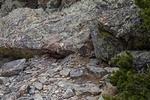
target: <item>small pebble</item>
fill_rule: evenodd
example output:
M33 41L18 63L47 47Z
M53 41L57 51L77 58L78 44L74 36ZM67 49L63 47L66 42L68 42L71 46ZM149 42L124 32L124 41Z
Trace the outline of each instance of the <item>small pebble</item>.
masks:
M42 84L43 83L38 82L34 83L35 88L39 90L42 90L43 86Z

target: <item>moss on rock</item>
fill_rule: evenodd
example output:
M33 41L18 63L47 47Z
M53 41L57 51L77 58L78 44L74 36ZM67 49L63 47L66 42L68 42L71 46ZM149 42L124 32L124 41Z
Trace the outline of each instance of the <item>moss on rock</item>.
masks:
M129 68L130 70L130 68L133 64L133 57L131 53L127 51L126 51L124 52L123 52L117 55L113 58L111 60L109 63L119 67L120 68L124 68L128 70Z
M145 30L146 32L150 32L150 0L135 0L136 4L141 8L140 15L142 19L143 22L141 26L139 27Z
M112 36L112 34L106 31L102 31L101 34L103 38L113 37Z
M2 48L1 46L0 51L0 55L5 56L9 56L15 58L26 58L27 59L33 57L35 55L41 55L42 53L40 51L36 50L33 52L32 50L28 50L15 48Z

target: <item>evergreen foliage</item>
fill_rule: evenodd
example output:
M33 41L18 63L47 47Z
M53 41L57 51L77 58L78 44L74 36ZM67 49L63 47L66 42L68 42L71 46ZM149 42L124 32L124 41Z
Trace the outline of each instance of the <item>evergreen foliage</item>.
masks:
M120 70L116 72L115 71L111 77L110 75L110 82L115 86L118 88L118 93L117 95L113 97L107 96L108 97L104 96L105 100L150 100L150 68L148 67L147 71L146 71L143 73L139 73L134 70L133 65L133 59L132 55L128 52L126 52L121 55L120 55L115 59L112 60L112 62L120 68ZM140 14L141 20L142 18L142 23L139 28L143 30L145 30L146 34L148 32L149 34L150 30L150 0L135 0L136 4L141 8Z
M105 100L150 100L150 70L148 70L144 73L140 73L136 72L132 66L132 56L129 52L125 52L125 53L117 57L119 58L115 60L115 62L118 66L120 69L120 70L116 72L111 76L110 77L110 82L115 86L118 88L118 94L116 96L112 97L105 97Z
M143 23L140 27L145 30L147 31L145 32L150 32L150 0L135 0L136 3L141 9L140 15L143 21Z

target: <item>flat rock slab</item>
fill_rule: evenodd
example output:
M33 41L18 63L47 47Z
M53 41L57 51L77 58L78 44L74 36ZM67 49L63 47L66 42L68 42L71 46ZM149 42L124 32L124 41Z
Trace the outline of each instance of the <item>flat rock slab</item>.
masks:
M84 71L81 69L73 69L72 71L71 69L70 76L71 78L75 78L80 77L84 75Z
M26 59L21 59L13 61L12 61L4 64L1 68L0 76L7 77L8 77L12 76L17 75L22 71L23 71L23 70L25 66Z

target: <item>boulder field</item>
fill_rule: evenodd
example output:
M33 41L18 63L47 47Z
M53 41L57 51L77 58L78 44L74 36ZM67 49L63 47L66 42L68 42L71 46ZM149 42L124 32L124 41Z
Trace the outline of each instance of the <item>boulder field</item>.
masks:
M110 84L107 81L107 76L118 69L115 65L109 65L112 59L120 55L126 51L130 52L133 56L134 65L137 69L141 69L146 65L150 64L150 43L149 39L150 33L139 30L137 26L141 25L141 19L139 16L140 7L136 6L134 0L1 0L0 3L0 75L0 100L72 100L98 100L100 94L104 91L106 84ZM114 86L111 91L115 92L110 94L116 93Z

